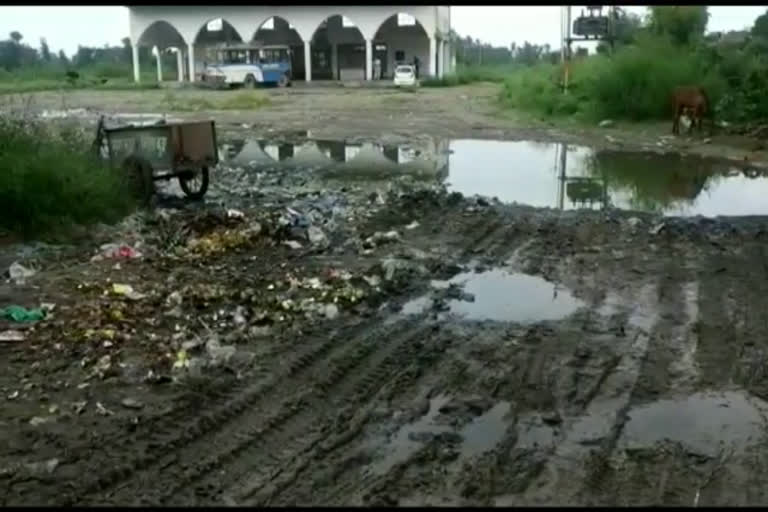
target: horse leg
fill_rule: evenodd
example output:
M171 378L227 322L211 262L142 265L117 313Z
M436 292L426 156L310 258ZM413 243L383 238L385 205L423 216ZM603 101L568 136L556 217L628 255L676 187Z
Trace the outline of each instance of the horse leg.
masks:
M680 107L677 105L675 105L673 117L672 132L673 135L677 135L679 132L679 127Z

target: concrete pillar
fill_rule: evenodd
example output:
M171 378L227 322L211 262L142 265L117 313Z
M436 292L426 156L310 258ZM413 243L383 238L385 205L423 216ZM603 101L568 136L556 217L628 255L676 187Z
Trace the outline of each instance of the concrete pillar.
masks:
M132 47L132 55L133 71L134 81L139 84L140 81L140 69L139 54L139 50L137 45L133 44Z
M183 52L182 48L177 48L176 57L177 55L177 80L182 83L184 79L184 71Z
M332 75L334 80L339 80L340 78L339 74L338 59L338 44L332 44L331 49L331 61Z
M436 39L433 37L429 37L429 77L436 77Z
M158 83L163 81L162 68L162 52L158 47L157 49L156 61L157 71L157 79Z
M365 80L369 81L372 80L372 53L373 55L372 48L372 41L366 38L365 43Z
M305 76L305 81L310 83L311 79L311 41L304 41L304 54Z
M188 78L189 82L195 82L195 65L194 48L193 44L188 44Z
M443 45L444 43L442 39L437 39L437 57L436 70L438 79L444 77L444 67L445 69L443 50Z

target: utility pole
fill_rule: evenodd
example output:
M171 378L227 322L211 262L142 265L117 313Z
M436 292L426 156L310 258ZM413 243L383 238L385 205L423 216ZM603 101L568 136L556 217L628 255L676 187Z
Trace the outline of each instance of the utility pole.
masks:
M564 45L565 49L564 64L564 94L567 94L570 70L571 52L571 27L572 23L571 18L571 7L569 4L566 8L566 21Z

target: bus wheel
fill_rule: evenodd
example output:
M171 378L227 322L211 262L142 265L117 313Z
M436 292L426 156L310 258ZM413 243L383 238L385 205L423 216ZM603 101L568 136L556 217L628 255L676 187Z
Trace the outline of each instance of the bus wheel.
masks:
M244 86L245 88L250 89L254 89L256 85L256 81L255 77L251 74L250 74L245 77Z
M284 87L288 86L289 82L288 76L285 74L281 76L278 82L278 86L280 87Z

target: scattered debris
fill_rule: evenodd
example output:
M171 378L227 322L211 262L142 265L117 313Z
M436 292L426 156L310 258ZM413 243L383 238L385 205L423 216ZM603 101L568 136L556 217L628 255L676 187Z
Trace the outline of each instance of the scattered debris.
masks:
M22 285L26 283L26 279L32 277L37 273L33 270L23 266L17 262L15 262L10 265L8 272L11 281L18 285Z
M4 331L0 331L0 342L8 342L23 341L25 340L25 336L23 332L16 330L6 330Z
M16 305L12 305L5 308L0 308L0 318L6 318L18 323L32 323L45 319L45 311L41 308L28 309L24 307Z

